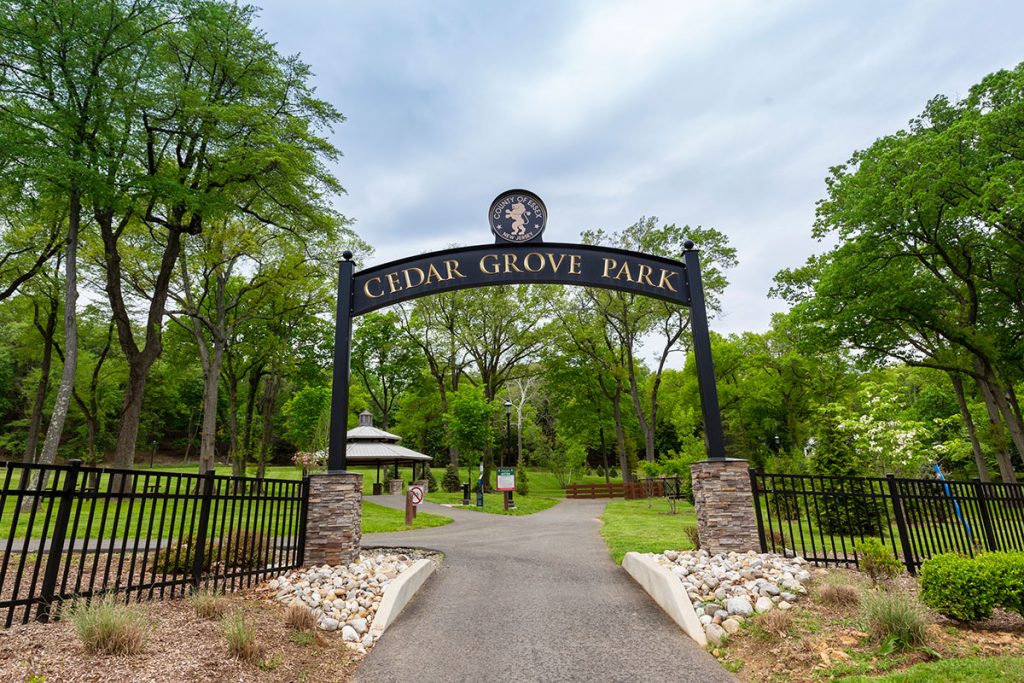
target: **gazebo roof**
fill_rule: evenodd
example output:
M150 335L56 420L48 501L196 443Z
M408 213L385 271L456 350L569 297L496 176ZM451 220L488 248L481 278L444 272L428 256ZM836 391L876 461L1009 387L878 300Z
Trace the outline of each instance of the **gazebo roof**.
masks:
M402 440L400 436L382 430L373 426L373 415L368 411L363 411L359 416L359 426L347 431L347 442L351 445L358 442L376 442L397 443Z
M359 416L359 425L347 432L346 459L353 464L411 462L426 462L432 460L432 457L398 445L402 437L374 427L372 414L368 411L363 411Z

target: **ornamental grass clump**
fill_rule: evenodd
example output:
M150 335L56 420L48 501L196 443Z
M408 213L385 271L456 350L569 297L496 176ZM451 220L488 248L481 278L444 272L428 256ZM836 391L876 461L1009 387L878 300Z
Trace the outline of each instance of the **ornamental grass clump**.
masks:
M927 642L928 615L912 595L899 592L872 592L862 599L862 615L867 623L869 632L875 641L885 648L900 651L911 650L922 646Z
M106 595L101 600L88 601L84 599L76 600L67 612L67 616L73 625L77 634L87 651L111 655L128 655L140 653L144 648L149 625L145 617L137 607L120 603L114 595Z
M317 626L317 620L316 616L310 608L304 605L294 604L288 607L285 614L285 621L288 626L297 631L312 631Z
M855 587L846 583L830 580L815 586L813 590L813 596L818 603L826 606L843 608L854 607L860 603L860 591Z
M223 627L228 647L228 653L233 657L242 661L255 662L259 660L262 653L262 649L257 642L255 629L249 622L242 612L234 612L223 619Z
M189 596L189 602L198 616L203 619L212 620L220 619L226 610L227 602L221 593L213 590L204 589L196 592Z

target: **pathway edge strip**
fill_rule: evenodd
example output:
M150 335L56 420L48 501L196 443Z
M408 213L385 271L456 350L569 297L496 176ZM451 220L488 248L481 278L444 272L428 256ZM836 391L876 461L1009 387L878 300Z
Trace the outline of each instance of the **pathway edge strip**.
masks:
M690 599L678 578L668 570L651 559L636 552L627 552L623 559L622 567L681 628L693 640L702 647L706 647L708 643L704 630L699 621Z
M435 568L435 562L429 559L420 559L388 584L383 593L382 599L371 625L371 630L380 635L395 621L404 608L433 572Z

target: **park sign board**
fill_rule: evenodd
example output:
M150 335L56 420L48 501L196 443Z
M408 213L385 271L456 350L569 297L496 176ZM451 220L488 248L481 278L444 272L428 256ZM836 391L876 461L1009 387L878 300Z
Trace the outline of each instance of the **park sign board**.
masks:
M619 250L586 245L525 243L479 246L447 250L401 260L355 273L352 313L357 315L422 296L466 288L503 284L566 284L607 288L633 292L685 305L690 303L684 266L677 261Z
M501 491L515 491L515 468L498 468L497 470L497 481L496 490Z
M708 459L725 459L724 439L715 381L699 254L692 241L685 241L680 260L595 245L545 243L540 239L548 219L547 209L538 196L525 190L510 190L498 196L489 207L488 220L496 244L463 247L414 256L356 272L352 252L345 251L339 265L330 433L328 448L328 471L335 472L346 469L346 440L350 374L352 323L355 316L423 296L474 287L517 284L557 284L596 287L639 294L690 308L690 324Z

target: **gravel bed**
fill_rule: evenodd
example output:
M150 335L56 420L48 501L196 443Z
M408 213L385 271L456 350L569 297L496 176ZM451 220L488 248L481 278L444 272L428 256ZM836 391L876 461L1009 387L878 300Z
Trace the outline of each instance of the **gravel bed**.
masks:
M791 558L769 553L760 554L753 552L710 555L707 551L679 551L667 550L660 554L651 555L655 561L667 568L680 579L691 601L710 642L718 646L731 634L737 631L745 618L774 609L788 610L806 591L805 585L812 577L805 560L798 557Z
M356 562L339 566L321 565L289 571L267 583L266 588L273 593L273 599L286 605L303 605L310 608L316 617L318 628L327 631L340 631L344 642L360 654L366 654L380 635L370 628L387 586L403 572L409 569L417 560L428 558L440 561L440 554L418 549L390 548L366 548Z

